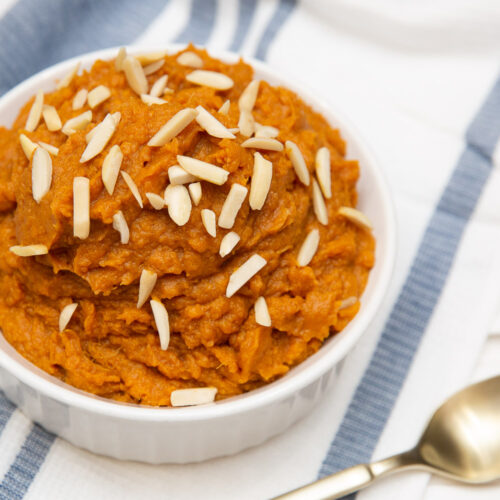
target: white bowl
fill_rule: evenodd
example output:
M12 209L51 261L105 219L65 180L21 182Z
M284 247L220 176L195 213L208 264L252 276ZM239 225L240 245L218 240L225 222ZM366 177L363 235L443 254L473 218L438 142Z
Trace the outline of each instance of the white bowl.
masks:
M395 256L395 219L390 195L386 183L374 157L353 127L340 113L311 92L287 79L260 61L246 59L253 65L257 77L290 88L326 117L332 126L339 128L348 145L348 157L360 160L361 176L358 184L359 206L373 221L376 241L376 262L363 295L361 310L345 329L326 342L319 351L277 381L249 393L204 406L183 408L155 408L119 403L91 395L66 384L40 370L22 357L0 336L0 388L28 417L77 446L111 457L154 463L186 463L234 453L258 444L283 431L310 411L323 396L335 378L339 363L359 339L378 310L390 280ZM112 59L118 49L109 49L92 53L60 63L35 75L0 98L0 124L10 126L21 106L39 89L52 90L56 79L62 78L79 60L86 69L97 59ZM218 52L213 55L229 62L237 61L238 55ZM131 49L130 53L144 52L158 49ZM180 46L167 46L168 51L178 50Z

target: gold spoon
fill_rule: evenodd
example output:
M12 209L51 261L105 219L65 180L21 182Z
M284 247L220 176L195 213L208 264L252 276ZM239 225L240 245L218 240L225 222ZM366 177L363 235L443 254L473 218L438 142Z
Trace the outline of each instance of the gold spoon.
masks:
M326 477L320 480L275 498L274 500L323 500L336 499L365 487L379 478L397 471L411 468L424 470L459 481L475 484L490 482L500 478L500 375L465 388L450 398L434 413L416 448L371 464L357 465Z

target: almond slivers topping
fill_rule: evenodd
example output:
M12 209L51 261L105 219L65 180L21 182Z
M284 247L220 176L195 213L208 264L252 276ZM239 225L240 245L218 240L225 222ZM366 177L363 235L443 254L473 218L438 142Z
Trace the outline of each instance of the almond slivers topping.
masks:
M314 212L318 221L323 225L328 225L328 214L324 199L323 198L320 187L315 179L313 179L312 191L313 205Z
M160 348L163 350L167 350L168 348L170 337L170 333L169 320L168 313L163 303L157 300L151 300L150 303L152 309L153 315L158 333L160 341Z
M176 136L194 120L197 114L197 110L190 108L185 108L177 113L165 123L155 135L151 138L147 144L152 147L159 147L164 145Z
M114 133L117 125L112 115L108 114L100 124L96 126L89 142L80 159L80 163L85 163L101 153L104 149Z
M235 232L231 231L224 236L220 245L219 256L224 257L230 253L236 246L240 240L240 236Z
M145 66L157 61L160 59L164 59L167 54L168 53L164 50L162 51L158 51L140 54L136 56L136 58L141 64L141 65Z
M331 182L330 157L330 153L329 148L323 147L317 150L315 166L317 178L322 191L325 198L329 199L332 197Z
M223 115L227 115L230 109L230 100L226 100L220 108L219 107L218 113L222 114Z
M209 235L216 238L216 213L209 209L202 209L201 212L201 216L202 222Z
M111 92L107 86L100 85L89 92L88 91L87 101L91 109L93 109L106 100L111 96Z
M271 326L271 318L268 309L266 301L264 297L260 296L256 301L254 306L255 312L255 319L256 323L262 326L269 327Z
M270 189L272 177L272 163L264 158L260 153L254 153L254 164L249 199L250 207L254 210L259 210L263 207Z
M65 135L71 135L77 131L85 128L92 120L92 111L89 110L75 117L68 120L63 126L62 131Z
M349 307L350 307L358 302L358 298L354 296L352 296L343 300L340 305L338 309L338 311L345 309Z
M251 148L268 150L273 151L283 151L283 144L277 140L272 138L249 138L241 144L242 147L247 148Z
M84 177L75 177L73 180L73 235L81 239L85 239L89 236L90 228L90 182L88 178Z
M370 231L373 229L373 225L366 215L360 211L354 208L345 206L338 209L338 213L343 216L349 220L353 223L365 230Z
M40 121L42 115L44 100L44 96L43 91L39 90L36 95L35 99L30 110L26 123L25 128L28 132L33 132L37 127Z
M206 110L202 106L198 105L196 109L198 113L196 120L199 125L210 135L219 138L225 138L234 139L235 137L224 125Z
M157 279L157 273L144 269L141 273L139 284L138 300L137 304L137 308L141 308L149 297L155 286Z
M202 187L200 182L196 182L188 185L188 190L191 196L191 198L195 206L199 206L198 205L201 200L202 194Z
M166 200L168 207L168 213L171 218L178 226L182 226L186 224L190 218L192 206L188 190L184 185L168 185L169 191Z
M177 57L177 61L180 65L195 68L203 68L203 61L200 56L193 52L188 51L181 54Z
M48 130L51 131L56 131L62 129L62 124L59 116L55 107L48 105L44 105L42 112L43 117Z
M40 244L34 244L32 245L27 245L23 246L19 245L12 246L8 249L14 254L21 257L27 257L48 254L48 249L46 245Z
M165 61L162 59L160 59L148 65L143 68L144 74L147 76L153 74L157 71L163 66Z
M212 183L218 185L224 184L227 180L229 172L218 166L189 157L178 155L177 160L182 168L194 176L198 178Z
M204 387L200 388L196 388L180 389L172 391L170 398L172 407L193 406L207 404L213 402L217 393L217 388L213 387Z
M196 182L198 179L190 173L186 172L183 168L178 165L174 165L168 168L168 174L169 180L172 185L178 185Z
M33 154L32 165L32 192L33 198L38 204L50 189L52 181L52 160L49 153L44 148L36 148Z
M105 158L103 162L101 174L103 183L108 193L112 195L117 181L123 159L123 155L121 151L120 146L114 145L109 151Z
M285 145L286 151L288 156L291 161L297 176L302 183L307 186L309 185L310 181L309 171L308 170L305 161L301 152L297 145L291 141L286 141Z
M186 80L192 83L202 86L210 87L219 90L227 90L233 87L234 83L232 79L226 75L219 72L210 71L202 70L196 70L185 76Z
M125 47L121 47L119 50L115 59L115 68L118 72L123 70L123 63L126 57L127 57L127 53Z
M164 93L168 79L168 75L164 75L159 78L156 81L151 88L149 95L153 97L158 97L158 98Z
M258 94L260 82L259 80L252 80L242 92L238 101L238 104L240 111L246 111L250 112L253 110Z
M65 330L78 306L78 303L72 303L67 305L66 305L62 310L59 317L59 331L62 332Z
M250 137L253 135L255 128L255 123L251 112L246 110L241 110L239 118L238 125L241 135L246 137Z
M140 194L139 190L136 184L132 178L127 172L121 170L121 174L127 185L132 194L138 203L141 209L143 208L143 204L141 195Z
M308 265L316 253L320 240L319 229L314 229L309 232L301 246L297 258L297 262L300 267L303 267Z
M78 62L73 68L73 69L68 72L65 77L58 82L57 87L56 85L57 90L68 86L76 75L77 74L80 67L80 62Z
M248 189L240 184L234 183L231 187L223 205L218 221L218 225L223 228L228 229L232 228L238 213L248 192Z
M266 260L258 254L254 254L243 264L231 274L226 291L226 297L230 298L267 264Z
M113 228L120 233L120 240L122 244L127 244L129 241L130 233L128 225L126 220L121 210L113 215Z
M167 101L158 97L153 96L148 94L141 94L141 98L142 102L150 106L153 105L161 105L166 103Z
M55 156L57 156L59 152L59 148L56 147L47 143L43 142L40 141L39 144L40 146L52 155Z
M155 193L146 192L145 195L153 208L156 210L160 210L164 208L165 206L165 202L164 198L159 195Z
M88 92L86 89L80 89L75 95L72 102L72 109L75 110L81 109L85 104L87 100Z
M126 78L129 85L137 94L144 94L148 93L148 82L147 80L140 62L134 57L129 55L124 59L123 64L123 70L125 73Z
M278 136L280 131L276 128L271 126L265 126L255 122L255 137L258 138L274 138Z
M24 134L20 134L19 138L21 146L22 149L28 160L30 160L33 153L37 147L37 144L32 141Z

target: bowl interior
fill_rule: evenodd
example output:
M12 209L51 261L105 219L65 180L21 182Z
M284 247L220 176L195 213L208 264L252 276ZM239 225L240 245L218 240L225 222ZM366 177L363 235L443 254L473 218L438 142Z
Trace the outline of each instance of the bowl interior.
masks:
M327 341L318 352L293 369L282 378L266 386L248 393L209 405L189 408L154 408L115 402L80 391L47 374L20 356L0 334L0 365L31 387L63 403L122 418L174 420L182 419L197 420L246 410L286 396L300 389L319 377L343 358L366 329L378 309L387 288L392 271L395 254L395 223L392 203L386 182L371 152L347 118L338 110L319 98L305 87L284 76L282 71L275 71L260 61L245 59L254 67L256 76L275 85L283 85L293 90L317 111L321 112L333 127L339 128L348 145L347 157L359 161L362 173L358 183L359 201L358 206L373 222L376 241L376 262L361 300L362 304L360 311L344 330ZM11 126L22 105L40 89L50 91L54 89L56 80L61 78L79 61L86 70L97 59L110 59L115 56L117 48L92 53L60 63L39 73L17 86L0 99L0 125ZM232 53L211 51L212 55L228 62L234 62L240 57ZM159 48L141 49L129 48L130 53L153 51ZM183 46L170 45L162 48L174 52Z

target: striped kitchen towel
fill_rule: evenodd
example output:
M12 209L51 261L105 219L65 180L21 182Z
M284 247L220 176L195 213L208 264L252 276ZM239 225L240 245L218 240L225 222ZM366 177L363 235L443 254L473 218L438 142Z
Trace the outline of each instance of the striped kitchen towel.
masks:
M430 2L387 0L194 0L4 0L0 4L0 94L36 72L63 59L100 48L130 44L155 47L167 42L192 42L216 49L228 49L265 60L293 79L303 81L326 100L345 110L371 145L387 175L395 198L400 237L395 275L385 301L369 331L345 361L337 385L314 412L283 435L239 455L192 465L150 466L98 457L69 445L30 422L0 394L0 499L172 498L265 499L342 468L412 447L430 414L443 398L469 381L493 318L500 304L500 186L499 160L500 116L500 5L492 0L437 0ZM428 474L406 473L360 493L358 499L437 498L427 487ZM500 496L500 485L481 490ZM441 486L439 498L454 498Z

